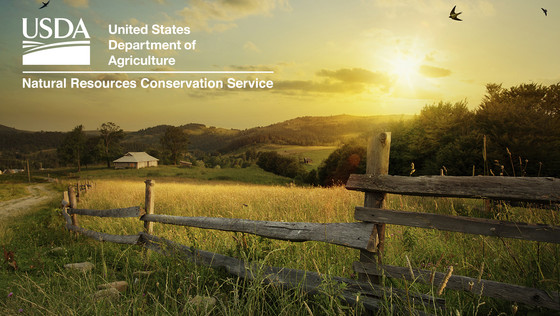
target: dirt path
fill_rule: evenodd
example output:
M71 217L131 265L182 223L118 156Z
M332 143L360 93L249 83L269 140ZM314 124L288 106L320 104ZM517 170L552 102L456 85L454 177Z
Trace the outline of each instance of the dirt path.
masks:
M0 220L6 218L24 213L34 207L52 198L56 193L56 192L49 187L49 184L37 184L26 187L31 195L22 198L10 200L8 201L0 202Z

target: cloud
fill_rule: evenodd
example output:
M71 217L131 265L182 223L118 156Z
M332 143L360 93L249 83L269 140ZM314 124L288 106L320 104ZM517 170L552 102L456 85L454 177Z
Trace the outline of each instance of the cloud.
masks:
M145 25L147 23L144 23L135 18L131 18L125 23L128 24L129 24L136 27L138 26L141 27Z
M448 76L452 74L451 70L427 65L421 65L419 69L419 73L426 77L435 78L447 77Z
M89 5L89 0L64 0L64 3L70 5L68 6L77 7L88 7Z
M344 68L336 70L331 70L323 69L318 71L316 75L325 79L322 80L295 80L275 81L275 90L295 92L302 92L307 93L311 92L320 93L343 93L356 94L366 92L372 89L378 89L387 92L393 84L393 78L386 74L379 72L374 72L360 68Z
M271 71L278 72L279 70L279 66L283 66L281 65L231 65L225 68L228 70L239 71Z
M318 76L330 78L349 83L361 83L365 84L374 85L387 86L391 84L391 78L387 75L383 73L377 72L373 72L365 69L359 68L353 68L351 69L346 68L342 69L336 70L335 71L323 69L316 73Z
M268 15L278 7L290 8L286 0L216 0L212 1L198 0L191 0L190 5L177 12L191 27L209 32L222 32L237 26L234 21L253 15Z
M331 82L327 81L319 82L300 80L286 80L284 81L275 81L274 86L274 90L279 90L295 92L308 92L331 93L360 93L365 91L365 86L362 84L353 83L349 84L341 82Z

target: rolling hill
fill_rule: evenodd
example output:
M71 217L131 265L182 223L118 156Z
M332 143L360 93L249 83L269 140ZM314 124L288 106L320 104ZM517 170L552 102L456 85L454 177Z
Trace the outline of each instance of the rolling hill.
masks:
M301 117L263 127L258 127L242 130L220 128L192 123L181 126L190 138L189 150L198 150L208 152L214 152L218 151L224 153L235 151L243 147L261 144L296 145L305 146L334 146L362 135L368 135L377 130L386 129L391 122L409 119L413 116L400 115L382 116L360 116L338 115L325 117ZM159 146L159 140L168 125L161 125L134 132L128 133L123 143L133 148L139 149L143 146Z
M311 146L336 146L350 139L369 134L377 130L386 129L391 122L410 119L411 115L365 116L338 115L325 117L301 117L262 127L256 127L243 130L222 128L195 123L180 126L190 137L189 151L217 152L228 153L247 146L266 144ZM0 151L13 151L26 153L55 148L61 143L64 137L64 132L36 132L24 131L2 125L0 125ZM127 132L122 144L124 151L144 151L160 147L160 139L169 125L160 125L136 131ZM87 131L87 136L94 136L96 131Z

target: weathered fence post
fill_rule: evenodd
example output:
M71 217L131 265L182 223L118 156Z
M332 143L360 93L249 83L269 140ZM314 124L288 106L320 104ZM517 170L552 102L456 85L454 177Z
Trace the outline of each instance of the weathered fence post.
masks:
M75 190L73 185L69 185L68 189L69 207L73 209L77 208L77 202ZM77 226L79 226L76 214L71 214L72 225Z
M367 154L366 174L374 176L388 174L391 137L391 132L384 132L372 137L368 143ZM367 250L360 250L360 262L369 263L376 262L382 264L385 236L385 224L376 224L373 229L367 246ZM364 207L383 208L386 194L381 193L365 192ZM359 280L368 281L368 276L364 274L359 274ZM377 276L372 280L375 284L380 282ZM377 260L374 259L377 255Z
M69 205L70 201L69 203L69 198L68 191L64 191L63 194L63 200L62 202L63 206L65 205Z
M146 186L145 193L145 208L146 214L153 214L154 212L154 193L153 188L155 184L155 180L146 180L145 182ZM145 221L144 223L145 233L150 234L154 233L153 232L153 222Z

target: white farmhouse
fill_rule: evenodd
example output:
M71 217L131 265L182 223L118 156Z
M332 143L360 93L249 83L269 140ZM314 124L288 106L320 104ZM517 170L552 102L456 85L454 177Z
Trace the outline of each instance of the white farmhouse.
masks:
M129 152L120 158L113 161L115 169L120 169L131 168L138 169L148 167L157 167L159 159L155 158L144 152Z

